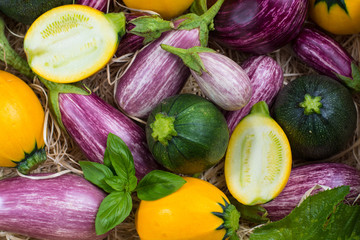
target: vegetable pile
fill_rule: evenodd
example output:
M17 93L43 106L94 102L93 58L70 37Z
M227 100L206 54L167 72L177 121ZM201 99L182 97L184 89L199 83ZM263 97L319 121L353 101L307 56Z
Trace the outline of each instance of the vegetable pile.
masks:
M360 237L360 169L359 152L360 60L358 7L354 1L258 0L199 0L175 1L157 0L152 4L142 0L88 0L56 1L30 0L25 3L5 0L0 3L0 154L0 239L75 239L140 240L311 239L356 239ZM346 28L335 26L346 22Z

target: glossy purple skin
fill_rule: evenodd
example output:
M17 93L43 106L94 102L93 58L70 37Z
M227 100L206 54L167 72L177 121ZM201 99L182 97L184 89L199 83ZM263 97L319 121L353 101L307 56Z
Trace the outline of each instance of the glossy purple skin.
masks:
M205 96L206 96L214 103L223 109L231 111L239 110L247 104L252 94L252 91L249 77L240 65L239 65L230 58L219 53L209 52L200 52L199 55L205 67L206 71L203 71L201 75L192 70L191 72Z
M230 133L232 133L235 128L240 121L244 117L249 113L251 109L254 104L260 101L265 101L270 107L273 102L277 94L280 90L283 84L283 71L281 67L275 60L268 56L263 55L259 56L253 56L248 59L241 65L249 77L253 93L248 103L242 109L235 111L230 111L225 114Z
M108 0L77 0L76 4L85 5L94 8L100 11L105 12L107 10Z
M293 42L292 44L292 48L295 54L306 64L311 67L318 72L322 74L333 78L338 80L336 73L347 77L352 78L351 63L355 61L346 50L337 42L329 36L319 30L313 28L309 28L304 28Z
M58 95L62 121L68 133L81 149L90 161L102 163L107 141L107 137L110 132L118 136L123 140L130 150L133 156L137 178L140 179L149 172L160 167L156 163L148 149L146 141L145 130L117 109L110 105L93 93L90 95L84 95L68 93Z
M33 180L22 177L16 177L0 180L0 230L24 235L35 238L57 240L97 240L104 239L106 235L97 236L95 230L95 219L100 204L107 194L80 176L71 174L66 174L55 178L43 180Z
M175 47L187 49L196 46L200 46L199 34L199 30L196 28L191 30L174 30L166 32L159 38L146 46L146 47L139 51L132 63L121 77L117 81L117 85L115 91L115 100L119 108L131 116L144 119L149 115L153 108L165 98L175 95L180 92L190 75L190 71L180 58L162 49L160 44L166 44Z
M316 185L326 186L332 188L344 185L350 185L350 194L345 197L351 205L353 202L360 193L360 171L357 169L342 163L318 163L316 164L310 164L295 168L291 172L290 177L283 191L272 201L262 205L268 212L268 217L273 221L279 220L288 215L298 204L305 193ZM319 190L313 192L318 192Z
M136 26L128 22L140 16L144 16L146 14L138 13L127 13L129 14L125 14L126 20L127 21L126 30L127 31L123 37L121 39L119 43L118 48L116 52L116 56L119 57L125 54L132 53L140 49L145 45L143 43L144 39L143 37L127 32L129 31L135 27Z
M214 20L215 31L210 33L210 37L225 46L230 48L245 52L260 54L264 54L269 53L284 46L297 36L301 29L306 18L308 7L308 0L226 0Z

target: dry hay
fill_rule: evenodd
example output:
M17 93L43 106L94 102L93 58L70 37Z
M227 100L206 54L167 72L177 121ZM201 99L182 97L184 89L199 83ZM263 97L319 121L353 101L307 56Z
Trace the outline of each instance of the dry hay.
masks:
M60 172L66 170L70 171L76 174L82 174L77 162L86 159L82 152L72 140L63 132L59 128L50 114L47 103L47 91L37 79L28 79L20 74L12 68L1 62L0 69L10 72L20 77L29 84L37 94L43 105L46 113L46 126L45 137L46 141L47 161L38 168L34 173L43 172ZM122 73L133 56L133 54L129 54L121 57L114 57L109 64L95 75L83 81L85 84L100 97L110 104L116 107L113 97L114 87L116 80ZM297 60L292 53L288 45L268 55L272 57L281 65L284 72L284 84L304 74L315 73L314 71ZM359 137L360 132L360 128L358 127L352 141L346 150L322 162L342 162L360 169L360 141ZM139 201L134 198L134 209L130 216L121 224L115 228L107 238L109 240L130 240L139 239L136 232L134 222L134 213ZM22 47L24 35L28 27L14 22L7 17L3 16L7 24L5 32L8 39L13 48L21 55L25 57ZM203 173L200 177L218 187L225 192L227 191L223 174L223 160L220 163ZM360 34L348 36L332 36L345 47L356 60L360 62ZM211 41L208 46L230 57L240 64L250 55L223 48ZM184 92L202 95L201 91L195 81L190 77L182 91ZM241 221L238 233L241 239L247 239L252 230L252 226L245 222ZM29 238L0 231L0 240L23 240ZM0 168L0 179L18 175L16 170L7 168ZM121 6L115 1L110 4L111 11L116 12L123 10ZM359 95L354 95L354 99L356 106L360 106L360 99ZM298 159L294 159L294 165L299 165L305 163ZM360 121L360 117L358 117L358 124Z

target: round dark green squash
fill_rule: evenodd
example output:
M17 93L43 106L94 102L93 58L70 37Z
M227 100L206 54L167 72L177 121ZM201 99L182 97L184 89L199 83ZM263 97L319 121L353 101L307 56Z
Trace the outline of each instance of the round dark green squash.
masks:
M294 157L310 160L324 159L338 153L344 149L352 138L357 124L357 112L350 91L340 83L329 77L321 75L304 75L292 81L282 88L278 94L274 103L272 111L273 117L283 129L289 140Z
M219 162L224 157L229 141L229 132L225 118L221 112L214 104L202 97L194 94L180 94L167 98L157 105L148 117L146 127L146 137L149 148L155 159L163 166L172 172L186 174L193 174L202 172Z
M37 18L41 15L47 11L51 9L62 5L74 3L74 0L0 0L0 11L9 17L19 22L24 24L29 25Z

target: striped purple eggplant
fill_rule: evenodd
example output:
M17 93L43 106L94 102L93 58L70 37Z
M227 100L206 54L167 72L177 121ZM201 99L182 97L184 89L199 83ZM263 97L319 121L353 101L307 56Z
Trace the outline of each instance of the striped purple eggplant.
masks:
M140 16L144 16L146 14L142 13L128 13L126 14L125 15L127 24L126 25L126 32L119 43L118 48L116 52L116 56L119 57L125 54L131 53L142 48L144 45L143 43L145 38L131 33L129 31L133 29L136 26L128 22Z
M225 114L230 133L232 132L243 117L244 117L249 113L251 109L254 104L260 101L265 101L270 107L273 102L277 94L280 90L283 84L283 72L281 67L275 60L268 56L263 55L259 56L253 56L248 59L241 65L244 70L249 77L252 89L252 95L249 101L246 106L239 110L235 111L230 111Z
M216 4L201 16L197 16L192 19L185 17L176 21L174 24L177 29L163 33L160 37L139 51L124 73L117 81L115 89L115 101L120 109L130 116L140 118L146 118L154 107L164 99L180 92L190 75L189 69L185 66L180 58L162 49L160 44L165 44L180 48L186 49L196 46L200 46L203 41L202 38L206 38L205 42L207 43L207 29L213 18L222 4L223 0L219 0Z
M269 218L274 221L281 219L289 214L299 203L305 194L317 185L332 188L344 185L350 185L350 192L346 199L351 205L360 193L360 172L358 169L342 163L317 163L315 164L310 164L294 168L291 172L290 177L283 191L273 200L263 205L262 206L267 210ZM319 189L312 192L315 193L319 191ZM358 198L358 203L360 203Z
M234 49L245 52L260 54L264 54L269 53L284 46L297 36L301 29L306 18L308 6L308 0L226 0L214 20L215 30L209 36L222 45Z
M162 48L182 58L184 62L190 69L192 75L207 98L220 107L225 110L232 111L239 110L247 104L252 94L250 80L243 68L230 58L209 48L201 47L195 47L188 49L181 49L162 44Z
M108 4L108 0L77 0L77 4L88 6L96 9L103 12L106 12Z
M104 239L106 235L97 236L95 230L95 218L100 204L107 194L80 176L71 174L66 174L55 178L36 180L20 177L7 178L0 181L0 231L16 233L28 236L33 238L55 240L97 240Z
M137 178L140 179L149 172L159 167L156 163L148 149L146 141L145 131L133 121L114 107L110 105L93 93L89 95L85 95L70 93L60 93L59 98L59 104L61 115L61 120L67 132L78 145L90 161L102 163L107 141L107 137L110 132L121 138L126 144L133 155Z
M344 83L349 87L356 91L360 91L360 70L355 61L343 46L334 39L318 29L307 27L304 28L293 42L292 45L293 52L306 64L321 74L331 77L339 81Z

